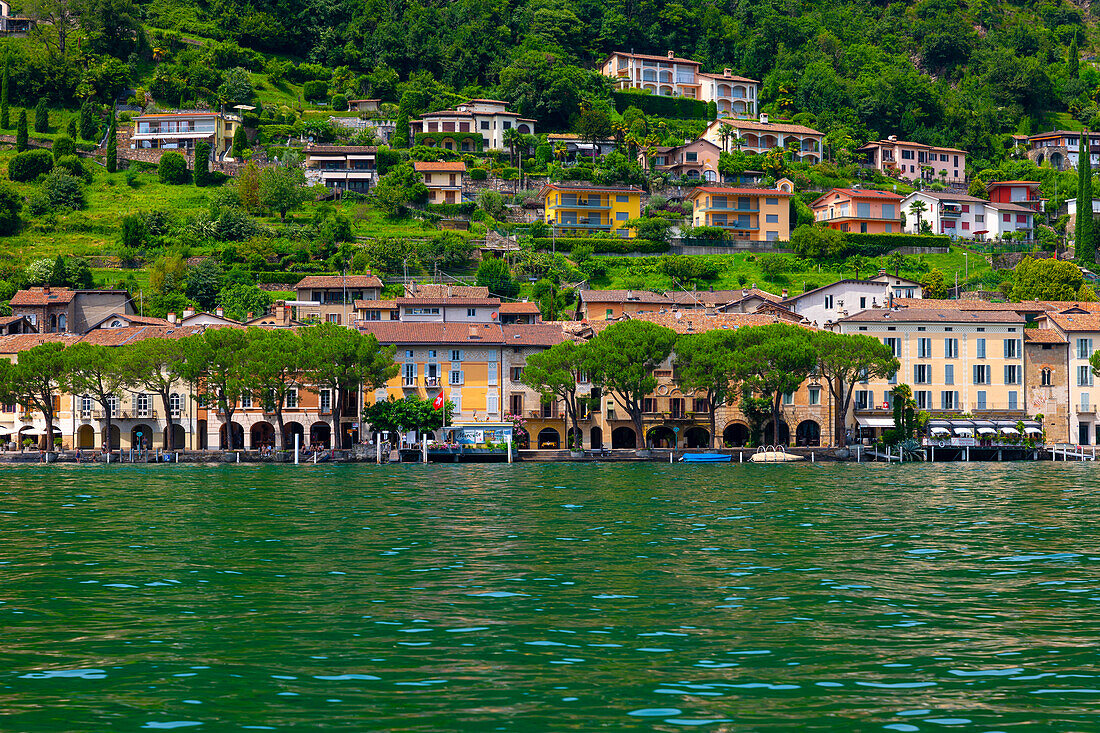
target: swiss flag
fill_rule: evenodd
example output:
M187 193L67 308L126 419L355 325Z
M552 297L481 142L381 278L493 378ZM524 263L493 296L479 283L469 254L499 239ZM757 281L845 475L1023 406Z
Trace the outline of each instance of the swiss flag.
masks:
M439 395L435 399L433 402L433 409L438 410L443 409L444 405L444 393L441 391Z

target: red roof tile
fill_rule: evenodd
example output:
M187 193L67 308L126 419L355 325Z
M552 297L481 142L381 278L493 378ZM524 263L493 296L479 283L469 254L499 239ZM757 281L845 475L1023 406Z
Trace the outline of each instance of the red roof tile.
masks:
M75 298L76 292L67 288L51 288L33 287L28 289L18 291L10 300L10 306L40 306L58 304L67 304Z
M504 341L500 324L473 324L429 322L376 321L378 322L359 322L360 331L373 334L383 344L414 344L418 343L433 344L480 344L499 345Z
M541 324L511 324L502 326L504 344L512 346L553 346L565 340L565 335L560 324Z
M414 169L418 172L465 172L466 168L465 163L461 161L418 161L414 163Z
M375 276L368 274L367 275L329 276L307 276L296 285L294 289L299 290L315 288L319 289L348 288L383 288L381 280Z

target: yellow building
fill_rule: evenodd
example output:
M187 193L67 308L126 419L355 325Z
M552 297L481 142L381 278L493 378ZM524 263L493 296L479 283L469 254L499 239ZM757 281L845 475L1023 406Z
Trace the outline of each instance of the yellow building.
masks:
M415 171L420 174L429 192L429 204L448 204L461 203L464 177L466 170L465 162L459 161L418 161L413 163Z
M364 402L369 403L390 398L401 399L409 395L432 400L441 392L454 404L453 420L467 422L501 419L501 351L504 338L500 325L493 323L393 322L360 322L360 329L375 336L381 344L396 346L395 361L399 367L398 375L389 381L386 387L375 391L373 397L364 394Z
M641 189L634 187L619 187L577 186L553 183L542 187L539 196L545 206L545 222L553 228L558 236L589 236L596 233L610 233L612 237L631 238L636 236L636 231L626 226L627 222L641 216Z
M852 402L856 423L867 433L893 426L892 412L892 390L899 384L910 384L918 410L927 412L935 419L969 414L984 419L1022 420L1028 417L1025 393L1023 344L1025 317L1013 311L964 311L953 309L912 308L899 309L869 309L838 321L837 328L841 333L869 335L890 346L901 363L901 370L891 379L879 379L856 385Z
M719 227L736 238L754 241L787 241L790 236L790 200L794 194L787 190L714 187L696 187L687 198L693 205L693 226Z
M197 142L207 142L211 144L211 156L216 160L229 153L237 127L242 124L241 118L235 115L206 111L183 112L141 115L133 118L130 139L130 149L138 150L178 151L190 158Z

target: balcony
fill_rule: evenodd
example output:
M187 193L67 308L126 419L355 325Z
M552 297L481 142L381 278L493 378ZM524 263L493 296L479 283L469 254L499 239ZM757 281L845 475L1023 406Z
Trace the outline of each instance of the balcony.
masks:
M424 385L427 387L439 387L441 383L439 377L435 376L428 376L424 378Z
M417 381L415 377L403 377L402 384L402 388L417 388Z
M595 229L602 229L611 230L611 223L593 223L585 221L571 222L555 222L553 221L550 223L560 228Z
M583 210L598 209L607 210L611 208L610 203L606 204L600 203L603 199L596 199L593 203L592 200L563 200L562 203L554 207L560 210L569 210L574 209Z
M718 221L714 221L707 225L710 226L717 227L729 230L740 231L759 231L759 225L744 224L736 222Z

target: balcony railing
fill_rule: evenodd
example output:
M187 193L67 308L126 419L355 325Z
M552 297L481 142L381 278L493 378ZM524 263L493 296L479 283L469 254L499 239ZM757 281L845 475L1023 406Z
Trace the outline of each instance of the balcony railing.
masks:
M425 386L430 387L436 387L440 386L440 378L437 376L429 376L424 378L424 382Z

